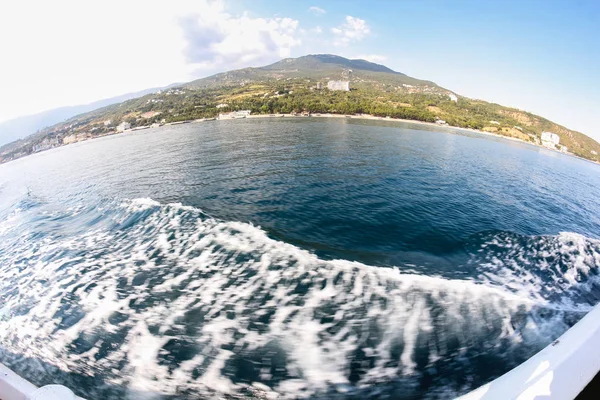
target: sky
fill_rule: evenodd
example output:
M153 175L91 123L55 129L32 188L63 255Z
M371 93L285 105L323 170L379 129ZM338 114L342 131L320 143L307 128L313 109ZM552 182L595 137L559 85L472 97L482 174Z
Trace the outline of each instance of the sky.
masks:
M172 0L164 2L141 0L22 0L5 3L0 21L0 121L68 105L84 104L125 93L187 81L232 69L269 64L282 58L327 53L377 62L416 78L430 80L461 95L485 100L530 111L600 140L600 1L564 0L491 1L379 0L360 1Z

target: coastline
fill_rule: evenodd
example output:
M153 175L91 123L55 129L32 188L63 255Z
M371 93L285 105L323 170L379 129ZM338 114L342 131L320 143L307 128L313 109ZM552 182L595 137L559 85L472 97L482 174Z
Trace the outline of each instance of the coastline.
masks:
M517 142L533 146L542 149L578 159L598 165L600 165L600 162L593 161L576 155L572 153L568 153L562 152L556 149L551 149L544 146L517 138L508 136L500 135L496 133L484 131L476 129L457 127L449 125L443 125L435 123L422 121L387 117L380 117L368 114L352 115L324 113L318 113L309 115L277 114L259 114L249 115L243 118L332 118L366 120L389 121L419 125L440 128L445 128L484 135ZM185 122L200 122L203 120L191 120Z
M245 118L335 118L344 119L369 120L399 122L418 125L440 128L446 128L495 137L531 145L562 154L573 156L587 161L594 162L568 153L564 153L557 150L553 150L518 138L496 134L496 133L489 132L476 129L457 127L449 125L443 125L435 123L415 120L381 117L365 114L357 115L331 114L312 114L309 116L286 114L260 114L250 115Z
M405 123L432 127L441 128L446 128L488 136L518 142L536 147L542 149L578 159L598 165L600 165L600 162L593 161L576 155L572 153L567 153L545 147L541 145L513 137L501 135L491 132L484 131L476 129L457 127L449 125L443 125L435 123L416 120L410 120L406 119L382 117L366 114L355 115L335 114L324 114L318 113L307 116L287 114L260 114L250 115L244 118L332 118L366 120L388 121ZM197 120L189 122L197 122Z
M422 121L387 117L380 117L368 114L350 115L342 114L320 113L306 115L284 114L257 114L245 116L242 118L228 118L223 120L240 119L245 119L298 118L330 118L359 120L382 121L397 122L439 128L445 128L488 136L518 142L579 159L600 166L600 162L596 162L576 155L571 153L565 153L555 149L550 149L535 143L527 141L517 138L471 128L465 128ZM95 139L123 134L133 133L137 131L149 129L156 127L149 126L141 126L119 132L115 131L94 137L87 138L73 143L65 144L30 154L0 163L3 164L50 150L80 143ZM207 118L179 121L166 123L158 127L216 121L221 121L217 118Z

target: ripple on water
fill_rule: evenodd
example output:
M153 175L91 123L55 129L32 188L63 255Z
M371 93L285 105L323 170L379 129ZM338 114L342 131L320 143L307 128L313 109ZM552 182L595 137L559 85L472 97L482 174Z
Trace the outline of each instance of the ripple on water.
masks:
M597 266L600 261L600 243L569 232L557 236L531 237L492 231L469 239L470 261L481 276L469 279L422 275L399 268L383 268L342 260L326 260L290 244L270 238L261 228L246 223L213 219L197 209L177 204L163 205L147 198L129 201L76 208L59 215L40 217L54 221L50 226L38 223L39 209L17 210L0 227L6 246L0 257L0 289L4 305L0 324L3 358L35 381L32 364L43 362L60 369L45 369L54 379L69 383L84 396L109 398L152 393L188 397L201 395L258 396L279 394L282 398L391 395L443 397L464 392L522 362L574 323L597 301ZM62 221L77 223L79 219L89 221L89 230L66 236L57 231ZM20 218L36 222L14 224Z

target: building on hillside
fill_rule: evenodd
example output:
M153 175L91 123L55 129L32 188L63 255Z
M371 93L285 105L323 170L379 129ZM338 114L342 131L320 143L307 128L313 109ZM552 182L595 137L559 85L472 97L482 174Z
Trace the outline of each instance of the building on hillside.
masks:
M329 90L336 91L350 91L349 85L349 81L333 81L333 80L328 82L327 87Z
M458 97L454 94L452 93L448 93L448 95L451 101L457 102L458 101Z
M541 137L542 144L544 147L551 148L556 148L560 141L560 137L556 134L551 132L542 132Z
M320 90L323 89L323 84L321 82L317 82L316 87L316 89Z
M218 109L228 107L229 105L225 103L220 103L222 104L219 104L215 107Z
M235 111L227 113L220 113L218 118L219 120L230 119L234 119L245 118L251 114L251 110L241 110L239 111Z
M108 127L108 126L112 125L112 120L108 119L109 120L106 120L103 122L104 126Z
M128 122L123 121L122 123L117 126L117 132L122 132L131 128L131 124Z

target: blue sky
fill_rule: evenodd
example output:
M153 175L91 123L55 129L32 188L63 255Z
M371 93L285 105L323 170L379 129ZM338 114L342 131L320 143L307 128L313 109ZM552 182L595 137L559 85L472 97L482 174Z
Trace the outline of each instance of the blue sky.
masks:
M417 78L431 80L457 93L531 111L600 140L600 123L596 118L600 105L600 1L375 1L291 1L241 0L170 0L167 5L140 0L91 2L30 0L26 2L12 2L0 16L0 52L4 55L0 83L0 121L61 106L79 104L134 91L188 80L235 68L264 65L289 56L294 57L312 53L332 53L352 58L365 57ZM32 7L39 11L32 15Z
M600 1L375 1L361 2L339 1L317 2L252 2L255 14L274 13L297 16L303 26L310 28L311 24L320 26L326 35L328 29L339 24L347 14L366 20L371 34L345 47L332 48L315 41L305 40L302 45L292 49L292 56L313 52L334 52L346 56L381 55L383 64L417 78L428 79L461 94L531 111L600 139ZM327 11L318 18L307 10L312 4Z

